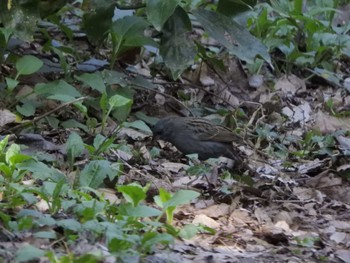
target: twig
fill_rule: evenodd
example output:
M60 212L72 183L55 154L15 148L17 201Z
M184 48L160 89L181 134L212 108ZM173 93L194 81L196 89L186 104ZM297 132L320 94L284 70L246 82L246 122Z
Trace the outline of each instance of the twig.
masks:
M64 103L53 109L31 120L26 120L22 122L18 125L6 131L9 133L24 127L30 124L33 124L51 114L65 107L80 101L86 100L85 99L88 97L84 96L86 97L82 97L69 102Z

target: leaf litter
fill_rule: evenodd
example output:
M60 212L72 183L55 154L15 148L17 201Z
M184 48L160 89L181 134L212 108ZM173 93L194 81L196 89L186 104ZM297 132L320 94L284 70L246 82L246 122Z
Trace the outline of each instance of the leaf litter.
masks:
M164 142L155 145L160 151L160 156L154 158L149 150L154 146L148 139L147 131L131 127L123 127L118 136L122 137L131 151L118 149L114 152L127 166L117 181L105 182L106 188L99 188L112 203L120 203L113 186L138 182L142 185L150 184L147 200L150 204L161 188L173 193L180 189L194 189L202 195L190 204L176 208L174 215L174 225L181 227L192 224L212 228L213 234L203 231L188 239L178 239L166 252L158 250L145 261L177 262L266 262L317 262L325 258L330 262L350 262L350 191L348 165L349 142L345 134L335 134L341 130L349 130L349 116L338 116L334 114L347 108L350 95L342 96L335 86L314 90L307 87L305 81L294 75L283 76L276 80L272 90L259 80L257 85L252 85L236 59L231 58L226 61L229 71L219 73L211 68L198 68L198 75L191 72L183 82L175 84L165 82L158 86L153 98L154 104L148 102L144 110L152 115L158 115L157 106L163 109L162 115L186 112L186 108L174 109L165 94L171 93L165 85L190 98L183 104L194 109L200 105L209 108L218 105L223 105L232 110L248 101L252 102L245 109L249 118L244 119L247 125L238 128L246 135L242 146L247 156L246 162L255 173L248 181L243 176L247 171L238 171L226 164L216 166L208 162L197 163L191 159L180 155L174 147ZM42 151L47 154L58 153L57 160L67 153L63 150L65 146L57 137L54 143L37 134L22 134L17 142L27 146L27 151L32 155ZM91 243L88 236L80 236L71 252L82 254L91 251L102 251L107 262L114 262L101 242ZM1 242L2 248L10 251L39 241L30 233L22 237L14 237L2 228L3 233L0 237L13 242ZM1 126L15 122L15 116L5 109L0 111ZM35 205L40 213L46 213L50 208L40 199ZM319 105L331 96L335 102L329 110ZM131 150L139 150L140 156L139 162L134 160ZM149 70L140 64L139 69L142 74L151 76ZM42 239L39 247L52 246L48 239ZM185 84L203 85L204 89L191 86L190 93ZM333 135L337 143L327 141L326 134ZM196 175L190 174L189 168L198 166ZM40 227L41 231L52 231L50 227ZM310 132L309 138L305 135ZM61 221L62 225L68 222Z

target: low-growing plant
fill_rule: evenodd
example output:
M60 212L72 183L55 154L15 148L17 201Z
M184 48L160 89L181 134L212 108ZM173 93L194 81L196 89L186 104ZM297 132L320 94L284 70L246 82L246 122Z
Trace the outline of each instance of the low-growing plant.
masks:
M248 20L248 24L253 34L263 41L270 51L275 53L274 57L278 70L286 72L291 72L295 68L308 68L317 73L316 67L332 73L334 66L333 61L345 54L349 55L348 47L350 42L350 38L347 33L349 28L345 26L341 27L337 27L331 24L340 1L309 1L305 2L301 0L289 2L277 0L257 5L253 14Z

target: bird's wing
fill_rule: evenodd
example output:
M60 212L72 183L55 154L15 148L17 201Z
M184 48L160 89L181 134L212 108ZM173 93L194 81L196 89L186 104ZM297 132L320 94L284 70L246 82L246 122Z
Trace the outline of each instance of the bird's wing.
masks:
M237 136L229 129L223 126L215 125L209 121L204 119L194 119L194 118L189 121L191 121L191 125L186 125L187 130L188 129L196 129L195 132L197 135L199 140L207 141L230 142L237 140ZM193 125L193 124L197 124L198 125Z

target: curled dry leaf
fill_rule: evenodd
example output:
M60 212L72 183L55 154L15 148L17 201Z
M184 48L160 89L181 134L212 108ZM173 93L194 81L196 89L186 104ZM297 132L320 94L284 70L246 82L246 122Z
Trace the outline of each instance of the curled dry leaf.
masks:
M1 111L0 109L0 127L5 126L7 124L12 123L16 121L16 115L11 112L10 111L6 109L2 109Z
M196 215L192 222L193 224L197 225L202 224L206 226L214 229L218 229L220 228L220 224L215 220L205 215L201 214L200 215Z

